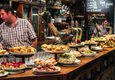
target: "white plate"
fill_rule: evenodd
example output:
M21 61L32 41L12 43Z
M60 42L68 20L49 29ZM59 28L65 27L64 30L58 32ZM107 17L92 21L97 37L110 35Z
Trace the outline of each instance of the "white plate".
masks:
M26 67L22 68L18 68L16 69L6 68L1 68L7 71L9 71L13 72L22 70L26 68Z
M6 70L3 74L0 74L0 77L3 77L8 75L9 74Z
M61 68L57 66L54 67L58 70L54 71L50 72L52 71L42 71L36 69L38 68L33 68L33 72L36 73L57 73L61 71Z
M93 51L94 50L100 51L104 49L103 48L96 46L98 47L92 47Z
M49 36L47 37L45 38L47 39L55 39L55 36Z
M19 53L9 52L12 54L18 56L28 56L33 55L37 52L31 53Z

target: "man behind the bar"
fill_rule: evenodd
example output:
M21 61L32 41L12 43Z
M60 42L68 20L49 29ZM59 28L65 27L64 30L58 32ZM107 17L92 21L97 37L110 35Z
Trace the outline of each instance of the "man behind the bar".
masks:
M16 17L13 8L8 5L4 5L0 6L0 18L4 21L0 26L0 43L3 45L0 47L8 49L9 48L19 46L31 46L35 48L36 48L37 44L37 37L34 31L33 27L28 20Z

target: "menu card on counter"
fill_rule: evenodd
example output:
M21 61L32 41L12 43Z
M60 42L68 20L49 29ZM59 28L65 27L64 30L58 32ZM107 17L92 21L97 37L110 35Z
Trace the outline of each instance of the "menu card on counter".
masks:
M89 12L105 12L111 7L113 7L113 0L87 0L87 6L86 11Z

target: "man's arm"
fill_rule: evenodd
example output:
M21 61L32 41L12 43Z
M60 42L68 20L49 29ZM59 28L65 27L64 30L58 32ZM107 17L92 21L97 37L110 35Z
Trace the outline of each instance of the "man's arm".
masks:
M37 38L33 39L32 38L32 42L31 46L35 48L37 47L37 42L38 42Z
M37 40L38 42L36 34L32 25L28 20L26 20L28 29L28 32L29 38L31 42L31 46L35 48L37 47Z

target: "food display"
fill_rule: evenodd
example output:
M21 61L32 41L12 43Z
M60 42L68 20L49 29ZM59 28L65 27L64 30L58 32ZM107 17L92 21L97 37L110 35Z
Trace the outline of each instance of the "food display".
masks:
M0 50L0 55L5 55L9 53L5 50Z
M60 54L59 57L58 62L62 64L75 64L81 61L77 59L75 54L71 53L63 53L65 54Z
M12 61L13 62L2 62L1 65L2 69L9 71L16 71L24 69L27 67L24 63L20 62L16 62Z
M14 47L9 49L10 53L18 55L27 55L34 54L36 51L36 49L30 46L17 46L19 47Z
M61 68L55 64L57 64L67 66L79 65L79 63L80 63L82 58L77 58L83 56L90 57L94 56L98 53L95 51L101 51L105 48L103 47L114 47L115 45L115 36L109 36L109 39L105 39L108 37L106 35L106 38L102 37L97 37L93 38L90 40L88 40L79 44L75 43L76 42L67 43L67 45L57 44L58 45L54 44L44 44L41 46L44 51L46 51L43 53L49 52L47 53L52 53L51 56L54 52L53 58L46 57L42 56L42 58L40 53L40 58L38 57L39 55L35 58L35 56L33 61L32 59L34 66L35 67L31 67L33 71L33 73L56 73L61 71ZM7 76L11 72L15 73L15 72L17 73L23 71L25 71L25 68L28 68L26 64L22 62L18 62L12 61L10 62L2 62L1 64L0 73L0 77ZM9 49L9 52L12 54L22 55L26 55L33 54L36 52L36 49L30 46L17 46L19 47L14 47ZM8 54L9 53L5 50L0 50L0 55ZM78 50L78 51L74 49L70 50L71 48L69 47L71 47L75 48L74 47L81 46L82 44L82 47L79 47ZM92 47L90 48L89 49L89 44ZM97 43L100 42L100 44ZM48 56L50 55L48 54L47 54ZM55 53L60 53L58 54ZM57 58L54 57L56 56ZM15 55L11 55L13 56ZM26 58L25 56L24 58Z
M56 45L50 44L44 44L40 47L43 47L41 48L47 52L52 53L64 53L64 52L69 50L69 47L65 45L59 45L61 44Z

